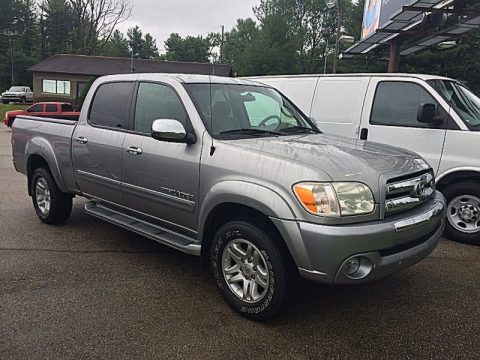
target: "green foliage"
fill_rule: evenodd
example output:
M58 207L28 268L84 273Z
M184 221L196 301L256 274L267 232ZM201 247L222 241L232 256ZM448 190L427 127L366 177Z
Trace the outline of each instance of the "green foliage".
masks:
M172 33L169 38L165 41L166 57L165 55L166 60L173 61L187 61L203 63L209 62L211 44L209 39L201 36L194 37L190 35L183 39L178 33Z
M97 79L97 77L93 77L89 79L84 88L79 96L76 104L75 105L75 106L77 110L81 110L81 108L88 93L88 92L96 79Z
M133 53L134 58L145 59L150 59L159 58L158 49L155 41L152 36L148 33L144 36L138 25L134 27L129 29L127 33L128 42L130 49Z
M106 42L104 47L99 51L99 54L107 56L120 57L129 57L130 53L129 42L125 37L119 30L115 30L110 39Z

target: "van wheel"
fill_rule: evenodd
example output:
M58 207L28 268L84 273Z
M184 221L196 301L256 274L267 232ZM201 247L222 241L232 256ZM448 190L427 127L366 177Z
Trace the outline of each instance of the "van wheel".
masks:
M461 183L448 186L442 191L447 200L447 216L446 235L449 239L467 244L480 245L480 184L474 183Z
M249 319L259 321L268 319L277 313L286 302L294 274L287 255L279 244L280 240L273 231L269 231L253 222L241 221L232 221L223 225L216 233L211 246L211 266L218 288L227 302L236 312Z
M72 209L72 195L61 192L51 174L46 168L37 168L32 175L31 187L32 199L35 210L37 215L42 222L53 225L62 223L70 216Z

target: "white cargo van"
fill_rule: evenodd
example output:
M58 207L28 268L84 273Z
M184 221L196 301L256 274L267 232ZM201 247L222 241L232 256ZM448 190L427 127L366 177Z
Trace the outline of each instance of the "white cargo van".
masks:
M438 187L448 200L448 221L446 233L450 239L473 244L480 244L480 99L458 81L438 76L409 74L350 74L348 75L313 75L258 77L249 79L267 84L278 89L293 101L304 112L316 121L322 131L347 137L378 142L405 148L421 154L436 171Z

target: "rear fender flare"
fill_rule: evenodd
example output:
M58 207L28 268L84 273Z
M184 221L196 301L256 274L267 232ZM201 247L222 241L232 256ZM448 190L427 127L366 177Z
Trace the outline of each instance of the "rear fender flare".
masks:
M30 169L30 163L34 156L39 156L48 164L49 170L54 178L59 188L62 192L67 192L67 189L61 175L61 171L58 163L56 158L54 150L49 142L42 138L38 137L33 137L26 146L25 153L27 168L27 170ZM27 174L30 176L32 174Z

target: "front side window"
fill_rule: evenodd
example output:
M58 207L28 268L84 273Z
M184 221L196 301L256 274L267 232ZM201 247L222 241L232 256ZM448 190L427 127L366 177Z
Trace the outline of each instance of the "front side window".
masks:
M58 80L54 80L44 79L42 82L42 92L44 93L55 94L66 95L70 95L70 81Z
M94 96L89 115L89 122L94 125L102 126L112 128L123 129L127 129L130 112L131 98L135 84L132 82L119 82L117 83L106 83L99 86Z
M376 125L381 125L405 127L432 127L427 124L418 122L417 116L420 105L428 103L439 106L436 100L421 86L415 83L410 82L390 81L383 81L378 84L371 115L370 123Z
M173 89L165 85L154 83L140 83L138 89L135 111L135 120L134 131L150 135L153 121L164 119L178 120L186 129L187 115L180 99Z
M40 104L34 104L36 105L32 105L30 108L29 107L27 111L30 112L41 112L42 110L42 105Z
M264 136L284 136L299 133L315 133L319 132L291 103L275 90L267 87L249 85L209 84L190 84L186 86L205 125L211 134L217 138L240 138Z
M453 81L441 80L431 80L426 82L428 82L448 103L456 112L469 128L471 130L480 131L480 99L472 92L465 87Z

